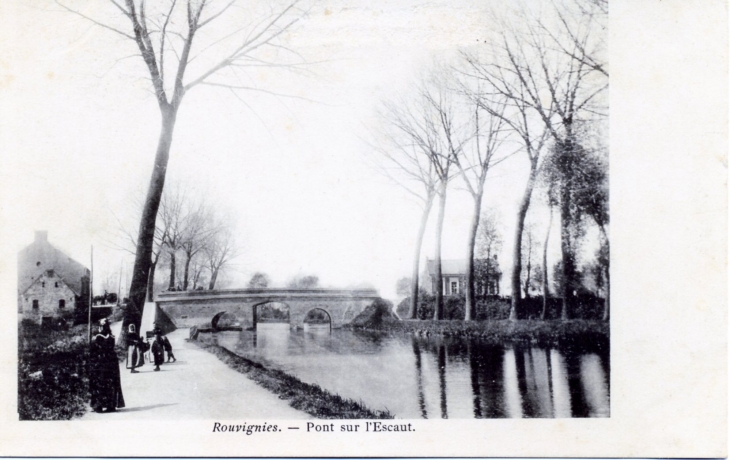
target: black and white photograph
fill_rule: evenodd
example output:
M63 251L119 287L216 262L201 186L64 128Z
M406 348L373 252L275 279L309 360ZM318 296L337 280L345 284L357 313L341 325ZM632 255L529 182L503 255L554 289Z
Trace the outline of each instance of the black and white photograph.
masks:
M691 12L694 27L712 11L724 12L707 28L718 35L718 63L693 54L701 42L679 49L675 80L689 81L688 60L703 61L708 83L682 89L662 80L669 57L655 54L681 8L676 3L593 0L446 1L214 0L9 0L0 4L0 118L2 230L6 339L2 414L18 434L4 455L98 456L367 455L716 456L726 451L727 243L727 18L726 4L699 0ZM80 432L79 440L24 447L18 441L47 430ZM683 443L701 421L717 423L694 443ZM668 430L645 428L672 417L683 420ZM685 140L678 117L694 118L682 127L697 143ZM681 101L698 91L691 107ZM167 445L153 441L158 429Z

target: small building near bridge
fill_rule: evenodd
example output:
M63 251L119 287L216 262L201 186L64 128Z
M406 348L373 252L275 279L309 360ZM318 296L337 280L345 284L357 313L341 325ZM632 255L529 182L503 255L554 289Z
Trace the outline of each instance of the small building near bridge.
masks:
M41 324L45 321L55 321L61 318L68 320L87 311L88 307L90 270L48 242L48 231L36 231L34 241L18 253L18 310L22 317Z

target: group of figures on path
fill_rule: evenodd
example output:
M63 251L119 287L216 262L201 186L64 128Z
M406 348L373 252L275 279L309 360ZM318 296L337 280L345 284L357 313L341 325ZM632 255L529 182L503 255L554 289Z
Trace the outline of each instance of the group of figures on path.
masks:
M95 412L114 412L118 409L126 407L122 392L119 361L115 349L116 338L112 333L109 320L105 318L100 321L98 334L93 338L90 348L89 377L89 384L91 407ZM151 351L155 366L154 371L159 371L161 365L165 362L164 355L167 351L167 362L176 361L169 341L156 326L153 331L155 339L151 345L137 334L134 325L130 325L127 340L127 360L126 367L133 373L139 373L136 369L145 364L145 352Z
M147 341L145 337L142 337L137 333L134 325L130 323L127 338L127 355L126 368L131 370L131 373L138 373L137 368L142 367L145 363L145 353L151 350L152 358L151 360L155 366L154 371L159 371L160 367L165 361L165 353L167 353L167 362L175 362L176 360L172 351L172 347L167 337L163 335L161 330L156 325L153 331L155 339L151 345Z

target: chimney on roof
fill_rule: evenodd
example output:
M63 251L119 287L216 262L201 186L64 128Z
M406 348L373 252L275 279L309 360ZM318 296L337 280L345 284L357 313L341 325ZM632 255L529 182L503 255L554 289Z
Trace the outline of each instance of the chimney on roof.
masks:
M35 231L35 242L47 242L48 231L44 230L40 230L42 231Z

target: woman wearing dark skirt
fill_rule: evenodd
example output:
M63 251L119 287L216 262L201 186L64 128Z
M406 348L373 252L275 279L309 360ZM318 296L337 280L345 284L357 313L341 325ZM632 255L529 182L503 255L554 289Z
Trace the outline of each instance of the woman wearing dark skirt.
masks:
M115 338L111 332L110 325L107 319L101 319L99 329L99 333L93 338L90 349L89 387L91 398L91 407L96 412L112 412L119 408L125 407L121 386L119 363L115 350Z

